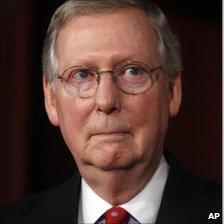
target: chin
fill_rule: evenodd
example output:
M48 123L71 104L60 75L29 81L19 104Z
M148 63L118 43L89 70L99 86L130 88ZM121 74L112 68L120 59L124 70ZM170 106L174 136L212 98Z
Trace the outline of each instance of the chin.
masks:
M123 162L107 163L103 163L101 162L96 161L98 162L92 163L92 167L93 166L98 169L105 171L109 171L124 170L130 170L135 166L136 162L131 161Z
M113 170L128 170L133 168L138 162L137 158L131 153L118 151L114 150L110 150L110 153L101 151L100 153L93 153L89 154L88 157L82 159L82 162L87 165L92 166L98 169L106 171Z

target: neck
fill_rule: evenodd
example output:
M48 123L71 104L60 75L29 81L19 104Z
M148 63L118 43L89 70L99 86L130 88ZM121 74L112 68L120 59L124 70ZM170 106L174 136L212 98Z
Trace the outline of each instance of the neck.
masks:
M112 205L115 206L125 203L130 200L138 194L146 185L150 180L155 172L161 160L161 156L156 159L155 158L147 164L138 164L130 169L124 170L110 170L105 171L93 166L90 166L80 170L81 175L92 189L96 193L106 201Z

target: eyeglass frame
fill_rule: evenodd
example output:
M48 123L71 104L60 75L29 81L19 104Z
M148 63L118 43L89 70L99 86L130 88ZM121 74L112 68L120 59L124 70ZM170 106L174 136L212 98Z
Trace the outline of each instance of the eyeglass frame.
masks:
M93 73L97 75L96 80L98 84L99 87L99 85L101 78L102 73L111 73L113 82L115 83L115 82L120 73L118 73L118 75L114 75L118 69L119 68L123 65L125 65L124 67L128 65L131 65L131 63L135 63L138 65L142 65L147 68L147 71L151 80L154 81L151 74L153 74L156 70L161 69L162 69L162 65L161 67L160 65L152 69L146 64L142 62L138 61L127 61L117 65L113 70L107 70L97 71L97 69L95 68L84 64L72 66L65 69L61 74L62 75L57 75L57 79L59 79L62 83L67 92L71 94L72 95L76 95L72 93L69 92L72 92L68 90L65 85L67 83L63 82L63 75L69 70L76 67L82 68L82 67L90 70L95 72ZM135 94L133 95L139 94L151 88L152 85L151 85L145 90L141 91L137 93L131 93L126 91L122 89L118 86L116 85L120 90L128 94ZM89 98L87 97L80 97L83 98ZM94 93L91 97L96 93L94 91ZM97 90L97 87L95 91Z

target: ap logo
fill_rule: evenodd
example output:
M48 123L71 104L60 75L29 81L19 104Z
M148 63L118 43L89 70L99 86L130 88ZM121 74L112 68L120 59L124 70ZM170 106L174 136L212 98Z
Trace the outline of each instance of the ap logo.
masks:
M220 213L209 213L208 219L214 219L212 220L217 219L220 217Z

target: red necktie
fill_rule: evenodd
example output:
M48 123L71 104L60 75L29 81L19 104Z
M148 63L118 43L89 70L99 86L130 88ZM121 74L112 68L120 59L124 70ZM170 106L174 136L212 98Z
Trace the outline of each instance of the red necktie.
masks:
M104 215L105 216L106 224L122 224L127 223L128 219L129 219L129 215L127 211L124 209L120 207L112 207L112 208L106 211Z

